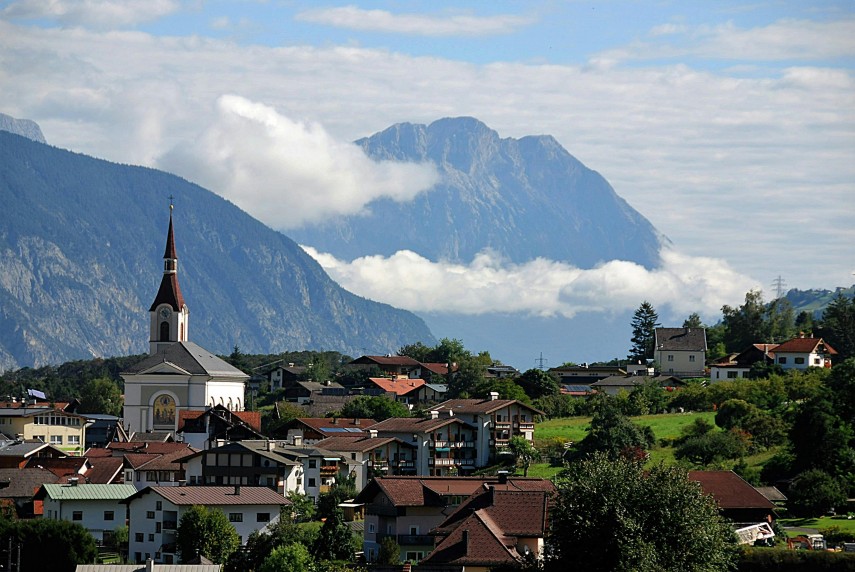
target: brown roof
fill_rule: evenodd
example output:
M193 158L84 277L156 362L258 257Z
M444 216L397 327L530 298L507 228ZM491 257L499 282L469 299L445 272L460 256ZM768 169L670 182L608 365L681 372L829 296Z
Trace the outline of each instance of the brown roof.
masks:
M721 509L753 508L772 509L776 508L774 504L738 475L731 471L688 471L688 478L699 483L704 493L713 496Z
M369 427L380 432L390 432L397 433L401 432L412 433L420 433L433 431L452 423L456 423L465 424L462 420L454 416L441 416L437 419L423 418L390 418Z
M176 505L206 505L211 506L234 505L288 505L292 503L286 498L268 487L246 486L177 486L157 486L145 488L123 502L128 502L150 492L158 495Z
M816 352L821 353L825 353L836 356L837 352L821 338L795 338L778 345L775 349L775 354L786 353L811 353Z
M379 365L392 365L415 366L419 366L420 362L412 358L405 356L369 356L367 355L353 360L350 364L356 364L375 363Z
M413 448L414 446L395 438L381 437L359 437L357 438L336 436L338 437L330 437L317 442L316 446L335 452L365 452L395 442L401 443L407 447Z
M160 286L154 301L149 310L154 311L159 304L169 304L174 311L180 311L185 306L185 302L180 287L178 283L177 272L164 273ZM177 259L174 238L172 215L170 211L170 217L164 259Z
M515 538L505 535L498 524L492 519L490 514L480 511L471 514L456 527L449 535L439 542L435 548L421 563L426 564L440 564L460 566L496 566L517 564L521 559L515 548Z
M110 456L106 457L88 457L92 466L84 475L88 483L97 484L110 484L122 481L121 471L123 466L123 458Z
M45 469L50 471L58 477L80 474L80 470L86 466L88 462L86 458L69 456L70 457L30 457L24 467L36 467Z
M655 328L655 346L657 350L674 351L707 351L707 345L706 334L704 328L684 328Z
M458 496L470 496L490 483L504 490L540 490L544 487L554 488L551 482L533 478L509 478L506 484L498 484L496 477L438 477L416 476L385 476L374 478L357 498L357 502L366 502L381 490L395 506L444 506L441 496L451 495Z
M163 454L170 453L174 451L183 451L187 453L188 449L192 449L187 443L171 442L143 441L145 442L112 442L108 444L106 448L115 452L115 454L121 455L126 453Z
M473 414L488 414L510 405L516 404L533 412L539 414L544 413L517 400L497 399L453 399L441 403L433 407L434 410L452 410L456 413Z
M297 418L295 421L319 432L329 429L347 428L356 429L363 431L369 426L376 424L376 420L368 418L358 418L360 419L335 417L333 418Z
M443 375L448 375L448 363L421 363L422 368L427 370L434 374ZM458 368L456 364L452 364L452 371L457 371Z
M425 380L418 378L413 379L407 378L385 378L369 377L369 381L386 392L394 393L397 395L405 395L416 390L426 384Z
M37 490L45 483L51 484L59 482L65 482L66 478L58 478L53 472L40 468L0 468L0 484L5 485L0 487L0 498L32 498Z

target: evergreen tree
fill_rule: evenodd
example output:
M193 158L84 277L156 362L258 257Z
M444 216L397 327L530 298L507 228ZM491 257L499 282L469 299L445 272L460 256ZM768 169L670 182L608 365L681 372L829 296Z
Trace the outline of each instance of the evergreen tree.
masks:
M837 296L823 312L822 325L823 338L838 352L837 360L844 360L850 357L855 357L855 298L849 299L839 292Z
M654 358L655 328L661 326L658 322L658 315L652 305L652 304L645 300L636 311L631 322L632 328L631 348L627 359L633 362L648 360Z

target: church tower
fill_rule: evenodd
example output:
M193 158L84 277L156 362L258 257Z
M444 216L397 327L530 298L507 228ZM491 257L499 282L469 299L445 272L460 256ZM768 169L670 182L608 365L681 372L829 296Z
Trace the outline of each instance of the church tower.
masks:
M173 205L170 205L170 217L164 259L164 267L162 280L154 301L149 309L150 317L150 334L149 338L150 354L156 354L175 342L188 341L188 331L189 311L186 305L178 282L177 269L178 260L175 246L172 215Z

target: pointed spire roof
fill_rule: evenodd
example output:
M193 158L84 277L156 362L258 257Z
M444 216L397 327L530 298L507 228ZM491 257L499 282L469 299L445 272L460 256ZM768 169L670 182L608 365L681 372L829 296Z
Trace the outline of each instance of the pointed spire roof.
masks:
M179 311L186 305L178 282L177 271L177 258L174 237L172 214L172 205L170 205L170 217L165 251L164 256L164 272L161 283L156 296L149 310L150 312L155 310L160 304L169 304L174 311Z

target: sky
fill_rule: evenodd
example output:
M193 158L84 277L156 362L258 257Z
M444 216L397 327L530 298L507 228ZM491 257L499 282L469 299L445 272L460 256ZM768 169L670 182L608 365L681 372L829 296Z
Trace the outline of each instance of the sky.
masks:
M284 231L337 215L365 212L377 197L405 201L430 190L439 177L433 165L372 162L350 142L401 122L426 123L445 117L474 116L505 137L551 134L575 157L604 176L621 196L670 240L661 268L649 270L619 259L586 271L543 258L514 266L491 252L454 264L408 252L343 261L307 248L345 288L364 296L418 312L436 312L453 304L458 312L481 315L499 311L543 317L627 311L646 299L676 316L696 311L713 323L723 304L738 305L749 288L761 288L771 300L779 276L788 288L832 288L855 284L855 2L624 1L360 2L153 0L0 0L0 113L36 121L52 145L118 162L166 169L219 193L271 227Z

